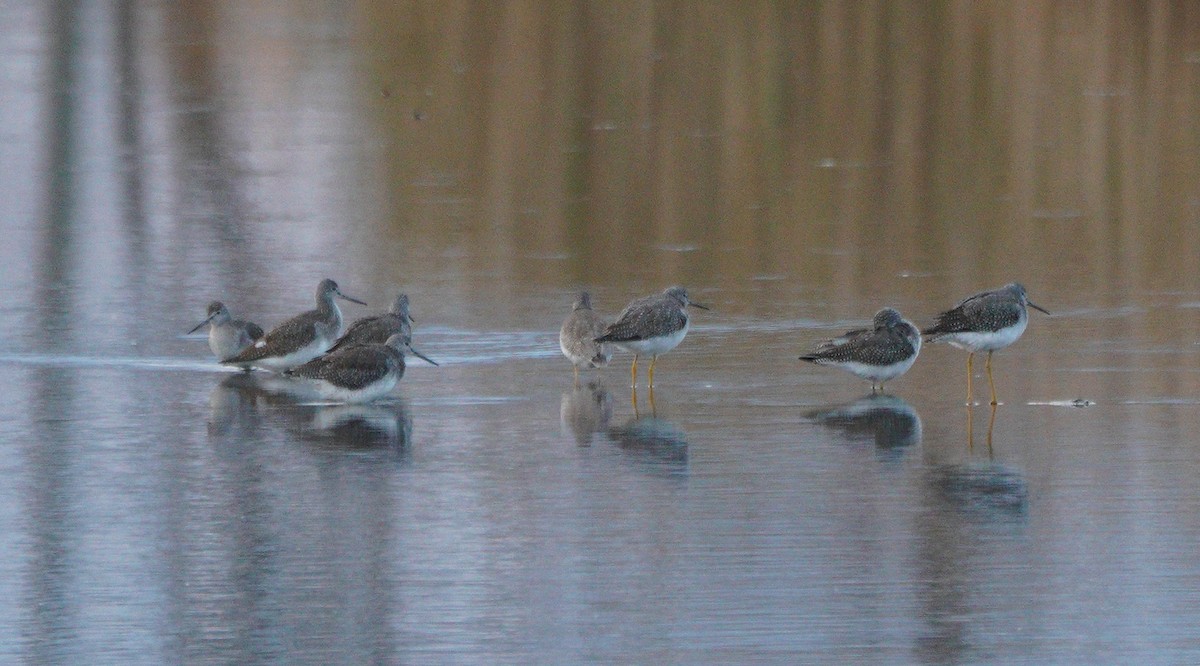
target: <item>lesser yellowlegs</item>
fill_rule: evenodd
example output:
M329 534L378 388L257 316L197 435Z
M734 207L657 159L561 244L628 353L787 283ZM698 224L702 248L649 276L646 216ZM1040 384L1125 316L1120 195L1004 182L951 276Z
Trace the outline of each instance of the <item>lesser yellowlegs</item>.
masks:
M877 386L881 392L885 382L904 374L915 362L921 348L921 333L894 308L886 307L874 314L873 328L852 330L839 337L821 343L816 350L798 358L815 364L835 367L871 381L873 394Z
M338 337L342 328L342 314L334 299L338 297L362 305L366 304L341 292L336 282L330 279L323 279L316 290L316 309L304 312L280 324L251 346L222 363L244 367L258 367L276 372L280 372L304 363L324 353Z
M399 334L403 336L406 343L411 344L413 320L409 311L409 297L402 293L397 296L388 312L358 319L349 326L346 331L328 351L332 352L351 345L373 343L382 344L392 335Z
M584 290L575 302L571 313L561 326L559 338L561 351L573 364L576 385L579 382L579 368L595 368L607 365L611 357L611 350L608 344L597 342L596 338L603 335L607 326L606 322L592 310L590 294Z
M227 307L221 301L213 301L207 307L207 318L188 332L192 333L209 324L208 345L219 361L224 361L233 357L263 337L264 333L261 327L254 323L233 318Z
M614 323L607 327L605 333L594 340L599 343L610 342L634 354L631 370L632 382L636 387L638 355L651 354L652 359L648 375L648 386L653 387L653 375L657 356L667 352L676 347L685 338L690 326L690 318L686 310L688 305L707 310L706 306L690 301L686 290L679 286L673 286L661 293L637 299L629 303Z
M323 398L339 402L355 403L368 402L384 396L393 389L405 372L405 352L415 355L436 366L434 361L413 350L402 334L393 334L383 344L373 343L348 346L287 371L290 376L310 381Z
M986 368L991 395L991 405L997 404L991 365L993 352L1011 345L1021 337L1028 323L1027 305L1049 315L1048 311L1030 301L1023 286L1014 282L995 290L981 292L966 299L953 308L938 315L934 324L923 331L930 342L944 341L969 352L967 363L967 404L973 400L972 391L973 357L976 352L988 351Z

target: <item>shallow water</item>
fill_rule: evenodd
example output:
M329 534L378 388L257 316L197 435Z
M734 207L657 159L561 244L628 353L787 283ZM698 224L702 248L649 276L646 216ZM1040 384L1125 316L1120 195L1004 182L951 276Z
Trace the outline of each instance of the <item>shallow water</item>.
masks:
M0 5L1 246L0 419L0 660L40 663L575 663L1112 663L1185 663L1200 660L1200 446L1200 274L1191 251L1200 237L1200 177L1196 164L1200 17L1190 3L1001 7L932 3L915 12L840 3L708 5L682 12L663 5L353 3L346 12L316 3L111 3ZM186 335L213 298L267 327L311 305L317 282L327 275L372 307L345 306L348 319L385 308L399 289L412 296L416 346L442 366L412 362L392 399L365 406L323 405L269 374L226 372L211 359L202 334ZM1052 317L1033 312L1026 336L994 358L999 407L988 407L980 357L973 406L965 405L965 354L929 344L912 370L877 396L853 376L801 364L796 356L892 304L921 325L969 293L1019 278ZM556 338L577 289L588 287L601 314L676 282L703 304L683 345L659 359L655 392L629 390L628 354L575 385Z

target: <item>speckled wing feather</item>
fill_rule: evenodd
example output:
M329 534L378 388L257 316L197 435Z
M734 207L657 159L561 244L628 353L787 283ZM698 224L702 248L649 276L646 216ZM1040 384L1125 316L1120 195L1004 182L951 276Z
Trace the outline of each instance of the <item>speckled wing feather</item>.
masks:
M899 328L895 329L860 329L823 343L812 353L799 358L818 364L856 362L880 366L885 366L902 362L912 357L915 348ZM838 340L842 340L841 344L831 344Z
M935 323L923 332L932 337L965 332L994 332L1015 324L1020 320L1022 309L1020 303L1010 297L1007 293L1000 291L992 291L975 295L965 300L954 308L938 315Z
M391 335L402 333L406 344L411 344L412 333L410 324L401 316L391 313L357 319L330 349L330 353L350 346L362 344L384 344Z
M382 345L371 344L348 347L336 353L326 355L295 368L288 374L301 378L323 380L343 388L354 390L361 389L383 378L398 362L402 363L399 353Z
M316 337L317 333L316 325L320 314L316 311L308 311L289 319L270 331L268 334L233 358L223 361L227 363L235 363L255 361L274 355L281 349L292 349L301 347Z
M597 339L598 342L631 342L672 333L683 328L687 322L687 317L673 301L664 305L665 296L655 295L638 299L630 303L620 315L617 321L608 327L604 335Z
M855 329L845 333L838 337L823 341L817 345L817 352L846 344L864 335L875 333L874 329Z

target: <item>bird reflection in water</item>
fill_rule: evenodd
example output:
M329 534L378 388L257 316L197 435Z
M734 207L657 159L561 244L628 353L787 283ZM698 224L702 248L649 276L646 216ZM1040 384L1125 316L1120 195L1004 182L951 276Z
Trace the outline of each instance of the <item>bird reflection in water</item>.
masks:
M412 423L406 403L397 399L366 404L325 404L313 389L303 383L265 373L239 374L226 377L210 394L210 417L208 427L211 436L244 438L257 432L267 423L293 431L300 437L323 445L354 449L389 447L403 450L411 439ZM271 407L269 418L263 418L263 409Z
M903 399L892 395L878 393L865 396L852 402L810 412L806 415L825 426L842 431L850 438L871 437L879 450L898 450L920 443L922 436L922 421L915 409Z
M682 476L688 474L689 454L686 433L672 422L657 416L652 388L649 397L651 415L642 415L635 409L635 417L623 425L609 428L607 435L620 449L627 458L636 461L652 471L671 476ZM633 397L635 408L637 400L635 388Z
M393 448L402 452L406 450L411 439L412 429L412 420L406 404L402 401L365 404L316 405L311 422L310 439L326 445L349 449Z
M600 382L593 381L583 385L576 385L573 389L562 394L560 406L560 417L563 433L571 432L579 446L589 446L595 434L604 432L608 427L613 414L612 397Z
M210 416L208 423L208 434L214 437L235 436L246 433L256 428L259 422L258 407L262 393L255 377L249 374L239 373L225 378L213 389L209 396Z
M994 459L993 434L997 409L996 405L990 405L986 436L986 460L971 460L969 456L974 452L974 407L968 404L966 410L968 462L962 464L944 465L931 468L932 484L942 498L967 514L991 517L1012 517L1025 515L1027 500L1027 489L1024 477L1020 471L997 463Z
M930 470L930 483L941 499L963 513L986 519L1007 519L1024 517L1027 506L1027 485L1021 472L993 462L937 466Z

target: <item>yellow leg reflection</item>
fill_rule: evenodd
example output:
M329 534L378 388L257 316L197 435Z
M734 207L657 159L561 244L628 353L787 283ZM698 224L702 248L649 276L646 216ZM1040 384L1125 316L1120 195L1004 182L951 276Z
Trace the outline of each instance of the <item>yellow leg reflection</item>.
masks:
M989 459L994 458L993 443L993 434L996 417L997 405L991 405L986 437L987 451ZM967 438L968 452L973 452L973 406L968 403L967 410Z
M989 351L986 363L986 368L991 395L991 399L990 404L994 407L998 404L997 400L992 371L992 359L993 351Z
M580 385L579 380L579 371L578 366L573 366L574 372L574 386L578 389Z
M968 356L967 365L967 404L971 405L973 398L972 386L973 362L974 352L970 352Z
M636 419L640 418L638 407L638 403L636 389L636 383L632 388L631 397L632 405L634 413L634 418Z
M967 420L966 418L968 452L973 452L973 407L968 400L967 407Z
M652 417L657 417L656 411L655 398L653 387L652 383L649 387L649 393L648 398L649 404L651 408L651 413Z
M631 370L631 385L636 389L637 381L637 367L638 355L634 354Z
M987 446L989 459L993 458L993 432L996 414L996 404L994 401L991 406L991 410L987 433Z

